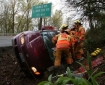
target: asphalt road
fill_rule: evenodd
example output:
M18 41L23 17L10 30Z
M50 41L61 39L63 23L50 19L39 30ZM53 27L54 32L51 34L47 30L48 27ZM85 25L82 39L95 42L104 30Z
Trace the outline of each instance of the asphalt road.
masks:
M12 46L12 42L11 41L13 37L14 36L0 36L0 47L3 47Z

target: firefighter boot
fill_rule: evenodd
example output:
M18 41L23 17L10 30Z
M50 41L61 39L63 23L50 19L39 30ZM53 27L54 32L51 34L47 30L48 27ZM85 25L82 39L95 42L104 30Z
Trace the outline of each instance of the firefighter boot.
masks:
M51 74L56 75L59 68L59 66L52 66L48 68L48 70Z

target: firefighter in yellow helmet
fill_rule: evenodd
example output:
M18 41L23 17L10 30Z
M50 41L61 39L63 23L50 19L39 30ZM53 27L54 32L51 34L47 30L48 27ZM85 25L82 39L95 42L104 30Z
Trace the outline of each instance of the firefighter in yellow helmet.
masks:
M64 23L61 27L60 31L62 31L57 35L56 35L52 38L52 42L55 43L56 41L56 46L55 59L54 66L60 66L61 64L62 53L63 54L65 55L65 57L67 64L72 64L73 62L72 55L71 57L70 50L69 51L70 47L71 43L70 44L71 40L71 37L68 32L67 29L68 31L68 26L65 24Z
M75 24L75 29L73 30L74 34L75 41L74 50L75 58L78 59L83 59L83 56L81 55L84 55L83 44L84 46L85 34L85 28L84 28L79 20L77 20L73 23Z

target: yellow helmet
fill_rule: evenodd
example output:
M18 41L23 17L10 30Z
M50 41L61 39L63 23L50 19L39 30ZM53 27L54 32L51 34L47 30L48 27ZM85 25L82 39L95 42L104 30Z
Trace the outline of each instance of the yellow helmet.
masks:
M61 28L67 28L68 26L66 24L62 24Z
M62 24L61 29L61 30L65 30L69 27L65 24Z
M61 24L63 25L58 29L61 31L65 30L69 27L65 24Z
M80 21L78 20L74 21L75 24L79 24L82 25Z
M65 24L61 24L63 25L58 29L60 30L67 29L69 27Z

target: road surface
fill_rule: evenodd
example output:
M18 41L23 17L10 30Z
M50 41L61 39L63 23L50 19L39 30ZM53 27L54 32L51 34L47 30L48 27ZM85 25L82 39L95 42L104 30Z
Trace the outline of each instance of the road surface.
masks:
M3 47L12 46L12 42L11 41L13 37L14 36L0 36L0 47Z

